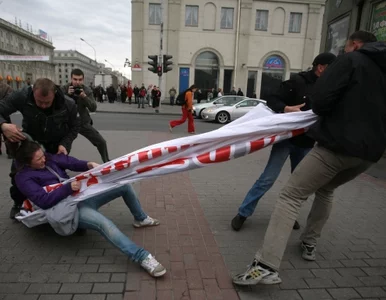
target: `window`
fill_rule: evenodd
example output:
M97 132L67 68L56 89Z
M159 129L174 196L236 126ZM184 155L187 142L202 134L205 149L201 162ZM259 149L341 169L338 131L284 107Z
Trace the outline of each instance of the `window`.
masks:
M61 72L61 68L59 68L59 72Z
M289 32L295 33L299 33L301 32L302 14L303 13L290 13L289 30Z
M59 75L59 78L62 78L62 75Z
M193 6L187 5L186 7L185 24L186 26L197 27L198 27L198 11L199 7L197 6Z
M68 78L68 75L65 75L65 78Z
M233 29L233 23L234 9L232 8L221 8L221 29Z
M72 62L71 67L74 67L74 64Z
M161 23L161 5L159 4L154 4L150 3L149 6L149 24L152 25L160 25Z
M62 80L60 80L59 82L60 86L62 84Z
M267 31L268 23L268 10L257 10L256 13L256 17L255 30L266 31Z

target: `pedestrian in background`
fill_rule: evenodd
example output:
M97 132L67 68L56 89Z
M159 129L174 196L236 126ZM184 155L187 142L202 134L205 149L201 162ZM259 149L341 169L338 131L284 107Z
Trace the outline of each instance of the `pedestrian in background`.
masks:
M193 85L181 95L185 99L185 103L182 107L182 118L178 120L173 120L169 122L169 129L171 133L173 128L180 125L184 123L188 120L188 133L193 134L195 133L195 129L193 115L193 100L194 94L198 88L194 85Z
M148 86L147 91L147 100L149 107L152 107L152 96L153 86L152 84Z
M127 88L127 95L130 106L132 102L133 90L130 84Z
M218 90L217 97L222 97L223 96L222 91L222 90L220 87Z
M244 96L243 92L242 92L241 88L239 88L237 94L237 96Z
M152 92L153 102L153 108L154 108L156 113L159 113L159 108L161 97L161 93L160 89L156 86L155 85Z
M177 92L175 88L173 86L169 91L170 101L170 105L173 106L174 106L175 97Z
M136 83L133 90L133 91L135 99L135 104L138 104L139 100L139 94L140 90L137 85Z
M144 110L145 106L145 99L148 95L147 96L147 91L145 86L143 83L141 87L139 90L138 109L139 108L140 108L142 104L142 107Z

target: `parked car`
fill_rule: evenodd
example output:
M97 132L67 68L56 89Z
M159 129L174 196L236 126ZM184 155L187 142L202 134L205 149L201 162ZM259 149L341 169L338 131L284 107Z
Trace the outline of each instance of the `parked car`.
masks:
M215 121L221 124L224 124L231 121L243 116L259 104L266 105L266 100L256 99L247 98L236 103L230 101L225 103L221 106L214 106L207 108L202 112L202 116L203 120L208 121Z
M229 96L223 96L213 99L208 102L201 103L199 104L195 104L193 107L193 115L197 118L202 118L201 114L203 111L205 109L212 106L219 106L226 102L232 103L236 103L241 101L242 100L247 98L248 97L240 96L235 96L231 95Z

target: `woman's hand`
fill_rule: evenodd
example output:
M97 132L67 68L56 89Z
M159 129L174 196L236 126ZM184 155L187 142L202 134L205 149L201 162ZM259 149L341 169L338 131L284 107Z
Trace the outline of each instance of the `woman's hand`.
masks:
M94 162L88 162L87 165L89 169L91 169L95 168L99 166L100 165Z
M75 192L80 190L81 186L81 182L77 181L73 181L72 183L71 181L71 187L74 192L75 190Z

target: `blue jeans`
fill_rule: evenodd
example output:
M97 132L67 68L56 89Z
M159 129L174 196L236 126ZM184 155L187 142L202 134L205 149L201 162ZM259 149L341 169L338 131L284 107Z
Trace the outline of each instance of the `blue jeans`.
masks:
M119 230L113 222L98 211L100 207L110 202L119 197L123 198L125 203L136 220L140 221L144 220L147 216L142 209L138 199L131 185L129 184L111 190L104 193L88 199L79 203L79 228L88 229L97 231L107 239L111 243L134 261L136 262L140 262L146 258L150 253L137 245Z
M239 216L248 217L252 215L259 201L269 189L270 189L277 179L289 155L290 156L291 164L291 174L296 167L312 148L301 148L294 145L288 140L283 141L273 145L271 151L269 159L264 171L249 191L239 209Z

